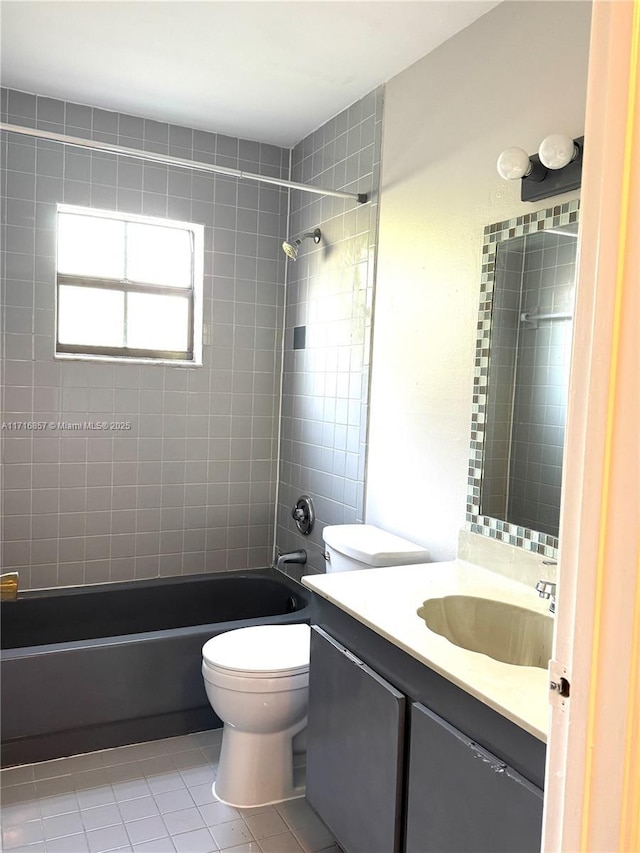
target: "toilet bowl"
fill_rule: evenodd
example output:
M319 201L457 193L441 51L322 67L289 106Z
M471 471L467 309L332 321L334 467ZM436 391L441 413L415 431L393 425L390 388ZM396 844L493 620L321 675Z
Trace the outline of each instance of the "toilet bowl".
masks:
M224 723L219 769L213 788L214 795L223 802L236 807L255 807L283 801L304 794L304 788L294 783L294 737L306 727L307 718L310 629L306 624L252 626L229 631L210 639L203 647L202 671L206 692L213 709Z

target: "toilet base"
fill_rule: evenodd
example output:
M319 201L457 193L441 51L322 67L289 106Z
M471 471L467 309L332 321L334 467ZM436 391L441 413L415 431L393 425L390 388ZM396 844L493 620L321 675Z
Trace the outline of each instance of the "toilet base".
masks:
M269 805L304 796L304 767L295 766L292 744L293 737L307 725L305 719L287 731L272 734L243 732L225 725L223 730L222 745L217 778L212 787L213 794L220 801L235 808L250 808Z
M214 799L228 806L241 809L246 808L261 807L269 805L274 805L296 799L305 797L305 786L303 782L299 787L294 787L293 792L291 795L284 798L272 801L255 803L250 806L240 803L232 802L221 797L217 790L215 781L212 785L212 792Z

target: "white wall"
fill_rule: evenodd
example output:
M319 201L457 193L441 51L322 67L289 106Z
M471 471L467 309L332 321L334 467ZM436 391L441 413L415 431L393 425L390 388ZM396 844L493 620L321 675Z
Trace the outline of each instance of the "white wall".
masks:
M574 136L583 134L591 4L585 0L546 2L505 2L389 82L386 86L379 244L374 329L366 520L430 547L435 560L455 555L457 535L465 521L473 368L483 226L565 201L576 193L532 204L519 202L520 182L506 183L497 176L494 163L501 150L515 144L533 153L547 134L562 131Z

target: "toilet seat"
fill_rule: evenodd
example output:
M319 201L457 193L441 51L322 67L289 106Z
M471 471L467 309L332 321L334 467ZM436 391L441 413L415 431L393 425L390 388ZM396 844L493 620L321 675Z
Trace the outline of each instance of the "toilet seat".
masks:
M285 625L264 625L235 629L213 637L205 643L202 650L203 668L229 676L260 679L284 678L308 672L309 667L310 627L305 624L289 624Z

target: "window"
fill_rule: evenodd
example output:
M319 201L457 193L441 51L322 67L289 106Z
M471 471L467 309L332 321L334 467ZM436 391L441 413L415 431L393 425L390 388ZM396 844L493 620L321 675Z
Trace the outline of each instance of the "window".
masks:
M63 357L120 358L142 360L169 360L193 364L201 364L202 335L203 226L159 218L145 217L63 205L59 205L57 224L57 321L56 354Z

